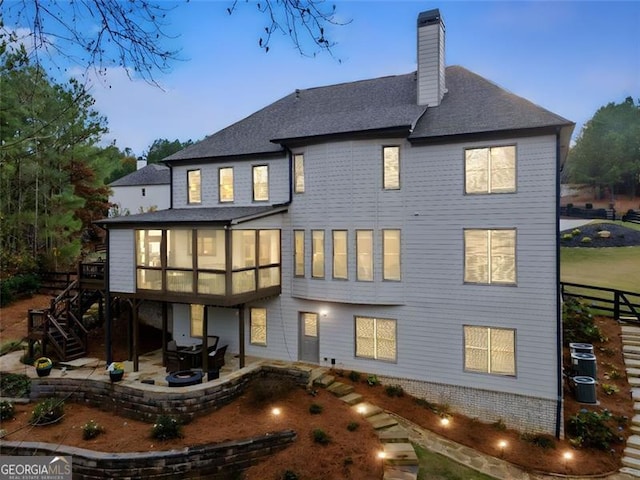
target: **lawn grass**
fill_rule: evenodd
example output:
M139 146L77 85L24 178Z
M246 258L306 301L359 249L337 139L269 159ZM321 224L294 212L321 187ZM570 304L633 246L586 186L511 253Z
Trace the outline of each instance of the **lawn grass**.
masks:
M574 248L562 247L560 255L561 261L560 276L562 282L576 283L627 291L640 292L640 246L635 247L585 248Z
M418 480L495 480L495 478L478 472L462 465L442 455L427 450L418 445L414 444L414 448L417 454L419 461L419 465Z

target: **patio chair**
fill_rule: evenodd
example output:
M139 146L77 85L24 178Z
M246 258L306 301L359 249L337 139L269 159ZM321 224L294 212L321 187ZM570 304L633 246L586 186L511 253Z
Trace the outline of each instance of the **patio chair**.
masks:
M219 338L218 336L209 336L207 337L208 341L208 349L207 347L208 354L212 354L211 353L216 351L218 346Z
M166 371L170 373L189 369L188 365L189 363L187 359L177 351L168 350L165 354L166 360L165 359L166 367Z
M225 361L224 356L225 356L228 345L224 345L219 349L214 352L210 352L208 358L208 380L219 378L219 372L221 367L225 365Z

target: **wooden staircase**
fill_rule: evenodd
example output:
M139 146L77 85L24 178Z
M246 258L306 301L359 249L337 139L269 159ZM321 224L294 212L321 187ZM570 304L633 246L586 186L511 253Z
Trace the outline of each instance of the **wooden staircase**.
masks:
M60 361L69 361L86 356L88 331L83 322L83 316L92 305L103 298L103 293L99 290L80 289L80 281L77 279L70 282L62 292L52 300L49 308L40 310L28 310L28 331L27 336L29 347L29 356L34 357L35 343L41 343L42 355L54 356Z

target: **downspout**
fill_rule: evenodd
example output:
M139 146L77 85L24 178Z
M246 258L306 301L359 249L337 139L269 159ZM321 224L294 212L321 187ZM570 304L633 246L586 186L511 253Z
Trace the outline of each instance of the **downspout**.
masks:
M556 193L555 197L556 209L556 231L555 235L556 271L556 318L557 330L556 334L557 350L557 395L555 435L559 440L562 426L563 386L563 370L562 361L563 355L562 332L562 309L560 287L560 244L559 240L560 230L560 189L561 167L560 127L556 131Z
M104 271L105 293L105 350L105 354L106 364L109 365L112 363L112 334L111 301L109 276L110 266L110 239L109 241L110 234L110 230L106 227L106 263Z
M170 191L169 196L170 194L170 200L169 209L173 209L173 173L171 164L168 163L166 164L170 171L170 181L169 185L170 187Z

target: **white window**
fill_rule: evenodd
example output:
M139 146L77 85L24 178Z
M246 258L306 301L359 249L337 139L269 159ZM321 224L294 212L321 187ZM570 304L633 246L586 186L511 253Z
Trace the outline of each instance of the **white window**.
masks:
M204 312L204 305L190 304L190 333L191 337L203 337Z
M396 320L364 317L355 317L356 356L361 357L389 361L396 361L397 353L397 349Z
M325 274L325 251L324 240L325 234L324 230L312 230L312 277L317 278L324 278Z
M347 239L348 235L346 230L337 230L333 232L333 278L338 279L348 279L348 246Z
M508 329L466 325L464 331L465 359L465 371L487 373L491 374L515 376L516 372L515 361L515 330Z
M305 190L304 164L304 158L303 154L294 154L294 193L303 193Z
M253 201L269 201L269 190L268 165L261 165L259 166L253 166Z
M516 146L502 146L498 147L469 149L465 150L465 193L475 194L507 193L516 191Z
M497 229L493 230L475 229L465 229L464 234L464 282L469 283L492 284L516 284L516 229Z
M383 148L383 188L386 190L395 190L400 189L400 154L399 156L400 148L397 146L388 146Z
M230 202L234 202L234 180L233 167L225 167L219 169L219 200L221 203Z
M401 280L400 251L400 230L383 230L383 279L397 281Z
M187 172L188 188L188 204L196 204L201 203L201 170L190 170Z
M265 308L251 308L250 313L250 343L256 345L267 346L267 312Z
M357 280L362 281L373 281L373 230L356 230L356 258Z
M298 277L305 277L305 234L304 230L294 230L294 275Z

